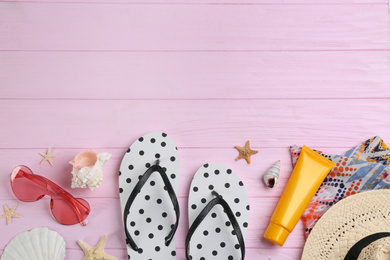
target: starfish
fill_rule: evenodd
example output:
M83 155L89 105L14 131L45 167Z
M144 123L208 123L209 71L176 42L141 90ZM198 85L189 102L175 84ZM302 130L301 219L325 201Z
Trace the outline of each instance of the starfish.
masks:
M13 212L16 208L18 204L17 204L13 207L12 208L10 211L7 206L5 204L3 205L5 212L5 214L1 215L0 216L1 217L6 217L7 219L7 225L9 225L11 221L11 217L21 218L21 216L16 214Z
M249 165L251 162L251 158L250 160L251 155L259 153L258 152L258 151L250 149L249 144L250 146L250 142L248 141L247 141L244 147L236 146L234 147L239 151L239 155L236 159L236 160L245 159Z
M51 158L55 157L56 156L58 155L53 155L50 153L50 149L49 147L46 154L42 153L38 153L40 154L45 158L39 163L41 164L46 161L48 161L52 167L53 165Z
M106 236L104 235L95 247L92 247L88 245L84 242L80 240L78 240L79 247L80 246L81 247L85 254L83 260L88 260L92 259L101 260L116 260L118 259L114 257L109 255L104 252L104 247L106 240Z

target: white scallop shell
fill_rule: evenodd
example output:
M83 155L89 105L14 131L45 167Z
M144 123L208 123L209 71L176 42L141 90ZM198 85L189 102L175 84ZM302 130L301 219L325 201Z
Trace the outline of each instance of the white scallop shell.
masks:
M265 173L263 178L265 183L267 187L272 188L274 188L277 184L278 179L280 170L280 160L279 160L270 167Z
M45 227L40 227L27 231L23 232L14 237L8 244L4 250L1 260L63 260L65 257L65 242L63 237L56 232L49 229Z

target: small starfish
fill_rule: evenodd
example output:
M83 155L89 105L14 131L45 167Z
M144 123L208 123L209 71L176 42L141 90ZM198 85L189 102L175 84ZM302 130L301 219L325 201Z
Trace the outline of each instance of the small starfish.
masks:
M104 235L95 247L92 247L88 245L84 242L80 240L78 240L79 247L80 246L81 247L85 254L83 260L88 260L92 259L101 260L116 260L118 259L114 257L109 255L104 252L104 247L106 240L106 236Z
M11 219L12 217L21 218L21 216L16 214L13 212L16 208L18 204L17 204L13 207L12 208L10 211L7 206L5 204L3 205L5 212L5 214L1 215L0 214L0 218L2 217L6 217L7 219L7 225L9 225L11 221Z
M244 147L236 146L234 147L239 151L239 155L236 159L236 160L245 159L249 165L251 162L251 158L250 160L251 155L259 153L258 152L258 151L250 149L249 144L250 146L250 142L248 141L247 141Z
M46 154L42 153L38 153L40 154L45 158L39 163L41 164L46 161L48 161L51 165L52 167L53 165L51 158L55 157L56 156L58 155L53 155L50 153L50 149L49 147Z

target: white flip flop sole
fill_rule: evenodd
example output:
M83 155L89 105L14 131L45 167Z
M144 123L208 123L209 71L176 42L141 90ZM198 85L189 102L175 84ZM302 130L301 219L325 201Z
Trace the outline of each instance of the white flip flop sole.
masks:
M217 192L227 202L235 217L242 234L243 238L245 237L249 218L249 199L245 188L242 182L236 174L230 169L224 165L216 163L210 163L203 166L197 171L193 178L190 189L188 204L189 226L191 227L197 217L209 202L217 197L211 193L213 191ZM237 237L226 213L221 205L215 205L195 230L189 243L189 251L192 259L229 259L241 259L241 251Z
M130 208L126 225L128 231L138 248L137 252L127 243L128 259L142 260L140 259L163 259L165 260L176 259L176 251L174 237L168 247L165 244L165 238L171 230L171 226L176 222L176 217L172 202L165 187L164 181L158 172L154 172L150 177L136 196ZM119 178L119 185L120 199L123 217L126 204L132 191L145 172L159 160L159 164L165 171L174 191L177 193L179 184L180 164L179 156L176 145L172 139L164 133L158 132L153 132L140 138L132 144L124 156L120 167Z

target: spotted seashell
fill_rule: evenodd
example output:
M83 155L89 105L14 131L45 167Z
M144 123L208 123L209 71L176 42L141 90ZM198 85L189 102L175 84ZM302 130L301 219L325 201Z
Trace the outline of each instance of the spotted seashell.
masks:
M265 173L263 178L266 185L270 188L274 188L277 184L278 179L280 170L280 160L279 160L270 167Z

